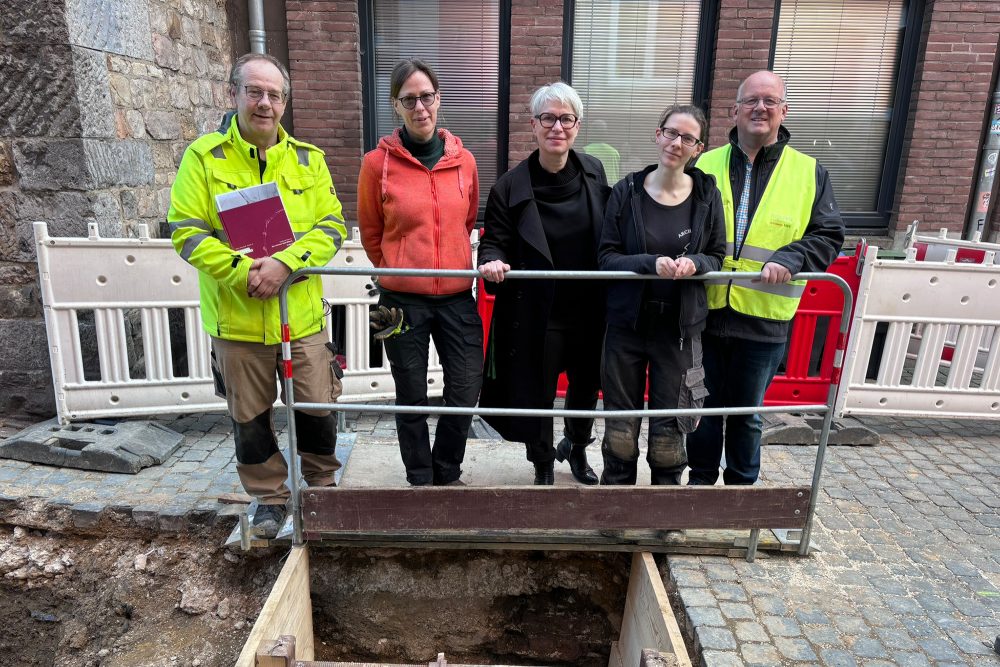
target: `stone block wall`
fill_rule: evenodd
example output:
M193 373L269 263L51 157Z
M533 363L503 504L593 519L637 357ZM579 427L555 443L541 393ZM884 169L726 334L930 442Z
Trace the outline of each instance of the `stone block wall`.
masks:
M44 415L55 411L31 226L33 221L46 221L53 236L87 236L87 223L97 222L102 236L127 236L138 223L148 223L155 235L169 205L169 188L184 148L196 135L215 128L229 103L225 82L231 58L224 0L20 0L16 11L0 12L0 334L0 413L21 412Z

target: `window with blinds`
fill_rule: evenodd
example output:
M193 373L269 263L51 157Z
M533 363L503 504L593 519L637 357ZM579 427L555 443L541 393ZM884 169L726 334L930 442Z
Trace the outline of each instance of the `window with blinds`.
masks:
M425 60L439 76L441 102L437 126L446 128L461 139L464 145L476 157L480 181L481 206L485 205L486 198L497 176L497 141L499 66L499 0L485 0L473 3L466 0L409 1L405 0L373 0L373 12L377 135L381 137L391 132L402 123L394 114L389 98L389 82L391 71L400 59L415 57Z
M785 124L792 136L790 145L818 159L830 172L836 198L843 213L876 211L891 120L904 21L905 0L782 0L774 54L774 70L786 80L789 111Z
M575 148L589 152L603 160L611 183L655 161L654 133L661 112L671 104L692 102L701 2L697 0L576 0L574 7L571 82L583 100L584 114Z

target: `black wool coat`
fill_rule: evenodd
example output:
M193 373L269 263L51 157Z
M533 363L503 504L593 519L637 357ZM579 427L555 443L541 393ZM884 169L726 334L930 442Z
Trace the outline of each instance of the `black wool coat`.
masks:
M554 281L509 279L501 283L484 282L486 291L495 297L485 364L480 407L546 408L546 397L542 396L544 339L554 297ZM499 259L510 265L512 270L554 270L553 262L532 189L528 159L499 178L490 193L485 214L484 235L479 245L478 265ZM602 163L592 156L571 151L569 157L583 174L589 205L595 252L600 240L605 205L610 193ZM587 358L599 369L605 324L605 294L603 281L587 280L593 286L594 299L578 305L588 313L585 327L574 334L586 338ZM484 417L505 439L518 442L537 441L541 429L549 426L539 418L517 417Z

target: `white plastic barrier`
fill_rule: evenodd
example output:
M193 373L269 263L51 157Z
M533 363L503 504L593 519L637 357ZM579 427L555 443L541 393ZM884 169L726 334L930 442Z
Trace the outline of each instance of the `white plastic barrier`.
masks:
M985 264L955 263L953 251L946 262L915 261L915 250L909 249L906 261L877 259L878 247L867 248L846 364L837 405L840 415L905 415L1000 419L1000 328L1000 266L995 265L992 251L988 252ZM865 379L879 322L889 323L876 379ZM951 362L942 359L949 327L957 327ZM911 351L911 338L917 328L922 332L915 353ZM989 332L985 355L979 355L985 334Z
M105 417L142 416L224 410L226 403L215 395L210 364L210 339L201 326L197 271L178 257L169 240L150 238L145 224L138 227L139 238L100 238L96 224L89 225L89 238L55 238L48 236L46 223L33 224L58 416L61 423ZM325 298L332 305L345 307L345 368L343 401L360 402L393 398L394 385L384 353L379 365L371 365L372 341L368 324L368 309L378 298L368 295L371 280L344 276L323 276ZM169 310L183 311L183 336L189 374L175 377L170 341ZM80 319L92 312L99 364L99 377L86 378ZM131 378L126 316L141 323L144 377ZM371 266L355 232L355 239L345 242L330 266ZM428 377L429 396L442 395L442 370L432 345ZM327 332L332 332L332 314L328 318Z

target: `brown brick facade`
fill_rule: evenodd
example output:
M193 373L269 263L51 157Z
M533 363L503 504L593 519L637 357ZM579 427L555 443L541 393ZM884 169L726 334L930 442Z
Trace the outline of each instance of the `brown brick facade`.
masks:
M289 62L293 88L292 100L297 138L315 144L325 151L328 165L348 222L356 222L357 182L363 150L362 127L362 98L358 2L288 0L286 4L288 28Z
M970 191L975 187L977 162L984 120L988 114L1000 35L1000 2L928 2L925 27L911 101L911 123L907 131L908 149L896 193L897 212L890 224L902 231L914 219L919 220L924 231L948 228L950 234L961 234L969 212Z
M913 219L921 220L925 230L944 226L959 233L967 216L970 193L975 184L980 139L991 96L1000 27L1000 2L938 2L927 2L907 132L889 231L903 229ZM362 101L357 3L287 0L288 36L297 137L323 147L349 221L356 219L356 181L362 153ZM511 13L509 137L509 166L514 166L535 148L529 127L528 102L533 89L561 77L564 0L512 0ZM766 68L775 21L774 0L721 0L710 92L710 147L723 144L732 125L730 113L739 82L754 71Z

